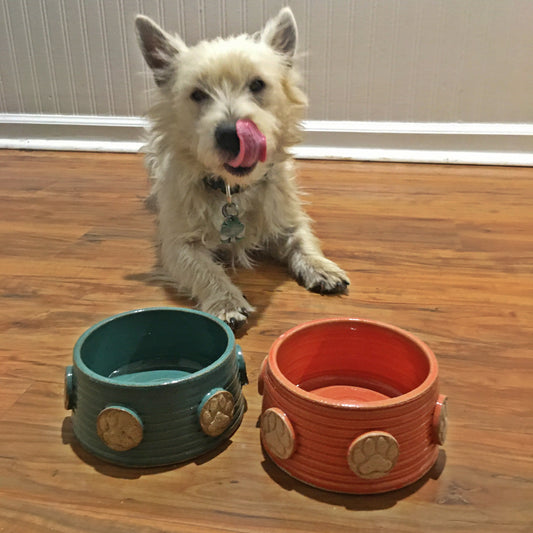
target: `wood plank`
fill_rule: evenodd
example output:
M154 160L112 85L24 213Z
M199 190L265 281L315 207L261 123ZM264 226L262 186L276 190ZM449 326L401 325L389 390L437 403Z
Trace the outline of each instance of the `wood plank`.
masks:
M63 409L63 372L72 359L72 346L87 327L106 316L129 309L159 305L193 305L150 277L154 263L154 216L143 207L148 182L138 155L0 151L0 439L0 530L15 532L211 532L486 531L526 532L533 528L533 346L533 168L523 168L305 161L298 162L300 184L326 254L347 269L352 281L349 296L325 297L305 292L278 264L262 259L255 270L239 270L231 274L257 310L237 339L243 349L251 383L243 389L249 405L242 424L228 445L199 460L169 468L125 469L102 462L83 450L73 435L68 412ZM441 391L449 396L450 422L447 441L433 472L412 486L389 494L362 497L332 494L301 484L282 472L262 453L256 426L262 404L256 385L260 365L274 339L291 327L304 321L331 316L358 316L392 323L416 334L431 346L439 359Z

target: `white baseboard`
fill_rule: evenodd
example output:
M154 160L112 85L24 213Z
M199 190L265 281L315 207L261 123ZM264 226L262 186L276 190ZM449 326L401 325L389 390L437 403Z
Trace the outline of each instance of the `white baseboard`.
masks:
M120 152L137 152L142 145L141 139L147 122L140 117L90 116L15 114L0 114L0 148L13 149L73 151Z
M352 121L305 121L303 125L305 132L304 142L293 150L295 157L309 159L339 159L369 161L387 161L440 163L533 166L533 124L459 123L356 122ZM39 150L134 152L140 150L142 133L146 125L144 119L137 117L77 116L52 115L0 114L0 148Z

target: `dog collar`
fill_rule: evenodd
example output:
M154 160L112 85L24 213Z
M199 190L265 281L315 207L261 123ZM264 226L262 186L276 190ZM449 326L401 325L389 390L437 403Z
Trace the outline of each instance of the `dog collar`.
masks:
M226 195L227 192L227 186L225 182L222 177L219 177L211 175L203 178L203 181L206 186L216 191L219 191ZM238 184L230 187L230 192L232 195L241 192L241 186Z
M214 175L206 175L203 179L205 186L215 191L219 191L224 194L227 194L227 185L225 181L222 177ZM240 193L247 188L238 184L230 187L230 193L231 195ZM267 170L261 179L257 183L262 182L267 179L271 169L273 165L271 163Z

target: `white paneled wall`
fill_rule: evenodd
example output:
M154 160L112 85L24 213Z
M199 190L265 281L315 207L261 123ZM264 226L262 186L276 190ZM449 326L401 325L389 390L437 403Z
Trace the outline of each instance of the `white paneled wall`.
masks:
M291 0L75 0L0 0L0 147L79 147L89 149L133 149L143 122L139 118L149 104L152 84L137 46L132 22L136 13L145 13L192 44L200 39L259 29L283 5L290 4L299 24L304 84L310 98L306 141L300 152L302 156L533 164L533 0Z

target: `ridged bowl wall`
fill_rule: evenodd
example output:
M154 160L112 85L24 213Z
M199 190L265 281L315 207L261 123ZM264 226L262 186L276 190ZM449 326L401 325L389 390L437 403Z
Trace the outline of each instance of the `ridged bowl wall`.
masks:
M277 339L264 362L259 376L259 391L263 396L261 423L261 440L265 451L278 466L296 479L325 490L346 493L379 493L401 488L420 479L432 467L438 455L438 446L444 442L446 430L446 397L439 395L437 361L431 350L422 342L407 332L393 326L366 320L344 318L313 321L294 328Z
M81 336L74 347L73 364L65 370L65 407L72 410L72 422L75 435L85 449L104 460L123 465L144 467L177 463L191 459L215 448L239 427L245 408L245 401L240 387L247 382L244 361L231 329L222 321L208 314L189 309L167 308L147 308L116 315L94 325Z

